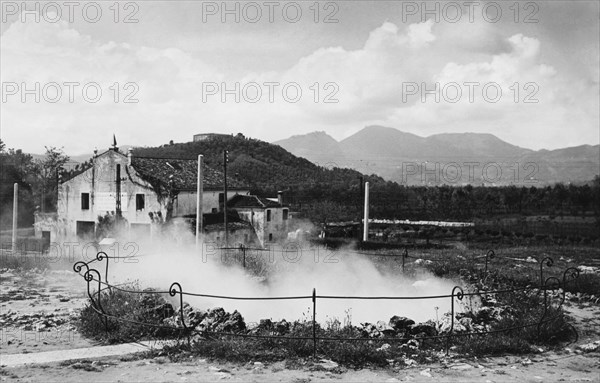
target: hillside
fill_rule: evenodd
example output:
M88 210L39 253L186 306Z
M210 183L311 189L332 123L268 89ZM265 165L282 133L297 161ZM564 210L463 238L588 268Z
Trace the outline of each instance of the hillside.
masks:
M600 173L600 145L592 146L587 145L550 151L546 150L535 151L510 144L491 134L469 133L448 133L422 137L392 128L379 126L370 126L339 142L327 135L313 133L275 142L278 145L297 155L318 163L335 163L340 167L347 167L369 174L377 174L385 179L408 185L464 184L507 185L553 184L559 182L587 183ZM314 140L319 136L327 143L325 148Z
M240 135L237 136L217 137L204 141L180 143L151 148L134 148L133 156L148 157L175 158L196 158L201 153L207 165L216 168L223 168L223 150L229 150L228 174L239 178L249 184L253 190L265 193L275 193L279 190L290 191L292 195L300 191L320 194L326 197L335 190L359 190L359 179L362 175L358 171L327 166L318 166L306 159L294 155L279 146L255 139L246 138ZM378 177L369 177L372 183L384 183L385 181Z

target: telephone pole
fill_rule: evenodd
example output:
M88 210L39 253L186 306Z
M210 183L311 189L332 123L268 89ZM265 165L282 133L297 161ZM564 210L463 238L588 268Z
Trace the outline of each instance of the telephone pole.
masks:
M227 208L227 171L228 155L228 151L224 150L223 154L224 164L223 163L224 169L224 196L223 200L224 206L223 211L224 209L224 216L225 238L225 247L228 247L228 231Z

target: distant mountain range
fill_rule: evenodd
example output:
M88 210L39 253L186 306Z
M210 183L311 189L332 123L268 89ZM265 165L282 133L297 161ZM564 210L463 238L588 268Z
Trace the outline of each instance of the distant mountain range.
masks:
M339 142L324 132L317 132L295 136L272 143L280 146L293 154L325 167L351 168L366 174L376 174L386 179L408 185L470 184L479 185L544 185L558 182L585 183L600 174L600 145L585 145L561 149L536 151L512 145L491 134L469 133L447 133L423 137L392 128L379 126L370 126Z

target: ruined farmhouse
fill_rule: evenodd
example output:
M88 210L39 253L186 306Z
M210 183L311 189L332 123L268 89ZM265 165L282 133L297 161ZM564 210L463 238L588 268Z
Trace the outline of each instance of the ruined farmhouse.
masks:
M102 233L98 232L101 220L117 215L123 218L124 231L130 238L156 235L165 221L188 221L196 215L197 193L197 160L160 158L135 157L130 149L125 155L115 146L100 154L95 153L89 165L69 178L61 180L58 189L57 213L37 213L35 227L37 235L55 241L59 238L98 238ZM267 242L286 237L287 233L273 230L286 230L288 226L274 223L287 218L288 209L280 203L249 195L250 189L244 182L232 177L227 177L227 200L231 202L227 209L235 215L238 208L241 213L238 220L233 219L229 231L233 236L237 230L247 242L257 242L264 246ZM224 173L203 164L202 173L203 177L202 214L210 220L222 215L224 204ZM222 230L217 223L205 227L205 234L214 240L223 238L210 232ZM245 199L270 202L248 209L248 203L241 203Z

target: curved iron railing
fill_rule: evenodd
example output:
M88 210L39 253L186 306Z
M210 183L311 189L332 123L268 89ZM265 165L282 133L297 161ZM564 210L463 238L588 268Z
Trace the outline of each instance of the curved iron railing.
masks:
M454 286L450 294L446 295L414 296L362 296L318 295L314 287L311 295L287 296L252 297L231 296L195 293L184 291L180 283L174 281L167 291L140 291L125 289L107 282L109 259L114 258L108 256L103 252L99 252L94 260L87 262L77 261L73 266L73 270L81 275L87 283L87 293L90 300L92 310L98 314L107 331L109 318L122 322L174 331L186 335L189 342L191 334L200 334L206 336L231 336L251 338L263 338L287 340L313 340L313 352L316 357L317 341L383 341L387 342L406 341L405 337L362 338L350 337L329 337L317 336L316 312L318 299L351 300L407 300L450 299L450 327L446 334L409 338L419 341L434 339L446 339L446 353L448 353L452 339L456 336L464 336L485 335L511 331L536 326L539 338L543 325L554 321L560 318L562 314L552 317L547 317L551 307L548 297L548 291L557 291L562 288L561 298L557 308L562 306L566 298L566 285L579 277L579 270L573 267L567 268L563 273L562 280L556 277L547 277L540 286L521 287L509 289L487 291L465 292L461 286ZM201 330L191 327L186 324L184 312L184 296L247 301L300 300L311 299L313 304L312 327L312 337L307 337L235 333ZM509 293L519 291L532 291L543 292L543 301L542 314L538 322L500 329L472 332L455 332L455 300L462 301L465 296L481 296L492 294ZM136 294L168 294L172 297L179 295L179 318L182 327L161 324L142 322L116 316L107 312L102 304L102 294L105 290ZM90 263L106 260L105 273L104 281L99 271L89 267ZM540 261L540 278L543 278L543 265L552 266L553 261L549 256ZM485 256L487 265L487 261L496 255L491 249ZM576 329L569 324L577 340L578 336ZM95 292L91 286L94 281L97 285ZM400 255L405 258L406 254Z

